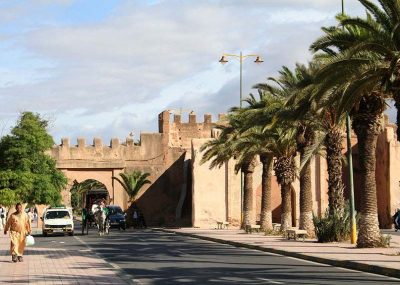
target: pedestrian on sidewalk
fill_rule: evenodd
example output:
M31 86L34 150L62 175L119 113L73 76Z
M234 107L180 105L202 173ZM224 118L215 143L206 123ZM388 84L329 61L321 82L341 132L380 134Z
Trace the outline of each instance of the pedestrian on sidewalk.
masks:
M10 250L12 257L12 262L18 262L16 261L22 262L24 258L22 258L25 247L25 243L26 235L31 233L31 226L29 216L22 209L21 203L16 203L16 212L10 215L5 226L4 230L4 234L7 234L8 231L10 231Z
M6 221L6 209L2 206L4 205L0 205L0 229L4 229L4 228Z

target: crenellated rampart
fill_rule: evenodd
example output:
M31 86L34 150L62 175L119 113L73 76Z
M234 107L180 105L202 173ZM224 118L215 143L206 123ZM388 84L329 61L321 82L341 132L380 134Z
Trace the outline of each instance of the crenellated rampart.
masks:
M169 110L162 112L159 116L159 129L160 133L166 134L167 142L169 146L182 148L187 151L191 150L191 139L209 138L213 137L213 129L215 125L222 122L225 118L225 114L219 114L216 122L212 121L212 114L205 114L202 122L198 122L196 114L193 111L189 113L188 117L188 121L184 122L182 120L182 116L179 114L174 114L171 120L171 114Z
M140 137L140 144L136 146L132 138L127 138L125 142L121 143L119 139L115 138L111 139L108 145L103 144L102 138L94 138L92 145L88 144L84 138L78 138L75 146L70 144L70 138L63 138L60 145L54 146L51 150L51 155L57 162L58 168L67 168L82 166L94 168L124 168L129 161L140 161L147 162L151 164L158 163L162 163L167 151L162 143L163 134L153 133L142 133Z

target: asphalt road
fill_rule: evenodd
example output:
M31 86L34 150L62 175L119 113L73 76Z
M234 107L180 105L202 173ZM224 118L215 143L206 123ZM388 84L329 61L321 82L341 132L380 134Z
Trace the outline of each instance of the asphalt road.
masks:
M400 280L382 276L334 267L248 249L235 247L177 235L149 230L124 232L116 229L111 231L110 235L102 237L97 236L94 229L84 236L76 235L75 237L61 236L37 237L36 242L38 246L67 248L81 250L87 246L120 270L124 274L132 276L136 284L275 284L400 284Z

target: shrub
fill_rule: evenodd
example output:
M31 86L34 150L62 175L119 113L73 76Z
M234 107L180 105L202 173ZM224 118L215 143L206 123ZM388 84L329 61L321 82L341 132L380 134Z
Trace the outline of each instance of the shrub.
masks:
M313 218L315 228L315 232L318 242L338 242L348 240L350 239L351 231L351 221L350 208L348 204L347 204L344 211L343 216L338 213L334 213L333 215L329 215L329 213L327 210L324 216L320 218L314 215Z

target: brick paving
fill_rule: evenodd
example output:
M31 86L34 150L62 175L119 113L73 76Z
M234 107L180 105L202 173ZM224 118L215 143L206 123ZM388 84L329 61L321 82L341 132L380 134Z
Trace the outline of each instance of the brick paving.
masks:
M300 241L288 240L280 236L266 236L262 233L245 234L245 231L232 229L227 230L188 228L180 228L182 229L164 230L170 232L208 240L270 252L328 264L336 266L364 271L396 277L400 278L400 235L391 235L391 248L367 248L361 249L349 243L317 243L315 239L308 239L304 242Z
M73 250L66 248L43 248L35 246L27 248L25 252L24 261L22 262L12 263L9 251L9 238L1 233L0 242L0 284L76 284L129 284L129 282L120 277L116 269L112 268L109 264L95 254L89 249L84 247L80 250Z

